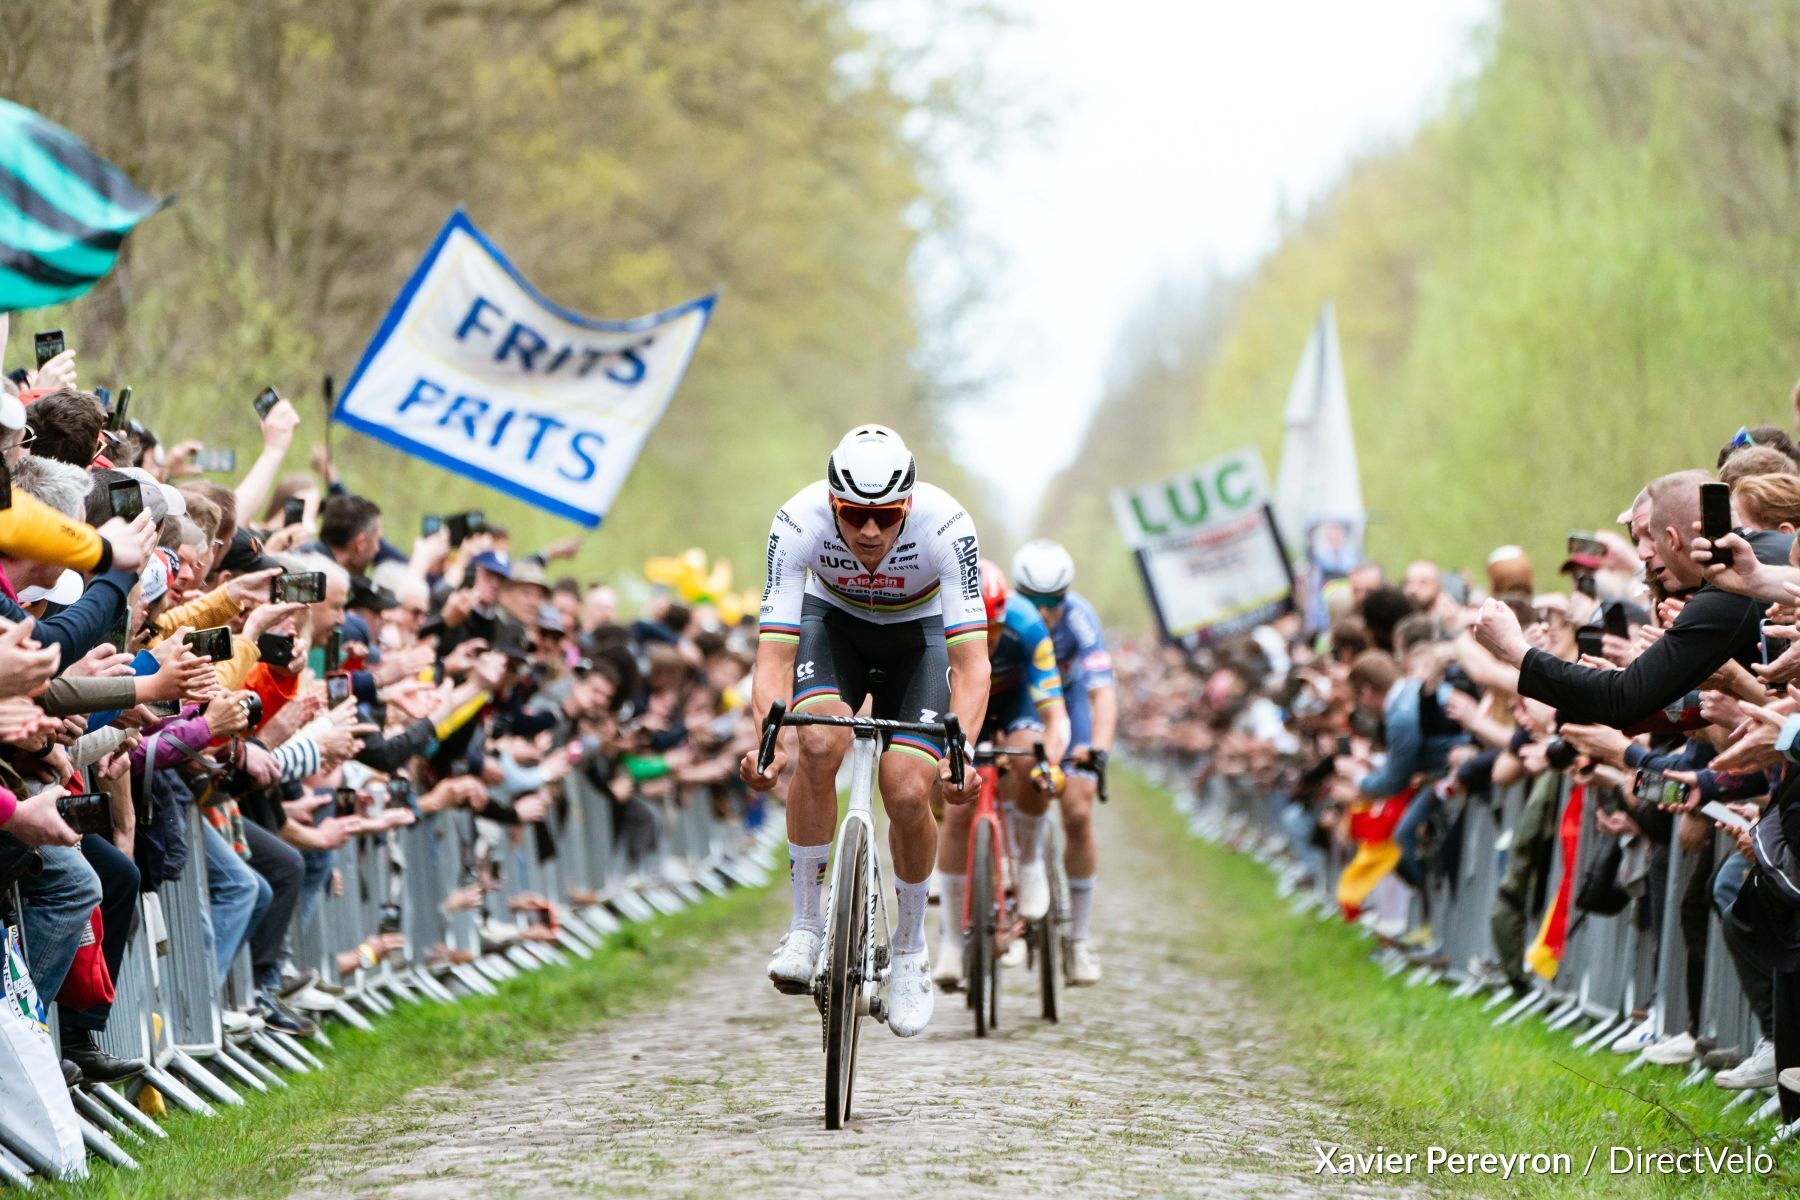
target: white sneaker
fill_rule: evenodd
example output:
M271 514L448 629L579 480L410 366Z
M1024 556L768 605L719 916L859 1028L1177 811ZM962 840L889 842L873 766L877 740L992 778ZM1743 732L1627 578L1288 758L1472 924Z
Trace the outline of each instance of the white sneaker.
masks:
M1732 1090L1741 1090L1771 1087L1776 1085L1778 1077L1773 1042L1766 1038L1759 1040L1753 1053L1735 1068L1717 1073L1714 1082L1721 1088Z
M321 991L316 986L310 985L290 995L283 1001L291 1008L312 1013L331 1012L337 1008L337 999Z
M221 1023L224 1033L235 1036L249 1032L253 1027L252 1019L245 1013L239 1010L227 1008L221 1012Z
M1689 1033L1684 1032L1669 1036L1655 1043L1644 1052L1646 1061L1655 1065L1678 1066L1691 1062L1697 1055L1696 1039Z
M768 975L777 990L785 994L802 994L810 992L822 942L822 934L803 928L793 928L783 935L769 964Z
M1800 1093L1800 1068L1788 1068L1779 1072L1778 1083L1781 1088Z
M947 993L959 990L963 981L963 963L964 953L962 941L946 935L940 937L936 968L932 976L934 982Z
M928 952L922 950L914 953L894 953L891 958L887 1004L887 1024L894 1034L901 1037L911 1037L923 1031L929 1023L934 1008L934 992L930 980L930 964Z
M1020 865L1016 882L1019 914L1024 920L1035 921L1044 917L1049 911L1050 897L1046 867L1041 860Z
M1091 986L1100 980L1102 974L1099 959L1089 940L1082 939L1070 942L1066 968L1067 982L1072 986Z
M1021 967L1027 962L1027 949L1024 937L1017 937L1010 942L1006 951L1001 957L1001 966L1008 968L1016 968Z
M1656 1041L1655 1024L1653 1018L1648 1018L1618 1037L1609 1046L1613 1053L1624 1055L1634 1055L1645 1050Z

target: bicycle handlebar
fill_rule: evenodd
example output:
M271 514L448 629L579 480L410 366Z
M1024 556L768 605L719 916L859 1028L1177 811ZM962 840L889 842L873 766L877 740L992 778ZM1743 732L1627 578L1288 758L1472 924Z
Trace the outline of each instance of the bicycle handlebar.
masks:
M758 749L757 770L763 774L772 763L781 726L836 726L861 730L911 732L944 737L953 785L959 790L963 787L963 742L958 717L949 713L941 723L913 722L874 718L801 714L787 714L785 702L774 701L764 721Z

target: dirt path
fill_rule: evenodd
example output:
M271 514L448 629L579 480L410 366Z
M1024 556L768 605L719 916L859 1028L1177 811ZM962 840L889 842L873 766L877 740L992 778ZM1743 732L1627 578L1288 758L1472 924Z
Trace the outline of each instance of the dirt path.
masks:
M660 1196L969 1194L1270 1196L1324 1191L1308 1131L1322 1124L1299 1073L1270 1065L1257 1015L1199 968L1204 931L1183 920L1180 868L1164 846L1129 842L1130 815L1118 803L1101 810L1103 874L1096 905L1107 977L1100 987L1067 992L1062 1025L1037 1020L1035 984L1023 970L1008 971L999 1035L977 1043L961 996L941 996L931 1029L910 1043L865 1024L852 1129L824 1132L819 1019L809 1001L777 995L762 976L774 933L721 948L717 965L699 971L675 1000L567 1043L555 1059L454 1086L421 1090L408 1099L402 1133L359 1137L352 1153L322 1153L337 1168L308 1181L306 1196ZM1355 1194L1340 1183L1328 1183L1332 1195Z

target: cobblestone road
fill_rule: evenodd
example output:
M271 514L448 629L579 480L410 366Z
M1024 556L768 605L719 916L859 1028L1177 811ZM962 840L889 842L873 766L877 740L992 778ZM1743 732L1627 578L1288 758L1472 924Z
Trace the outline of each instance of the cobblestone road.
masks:
M931 1029L908 1043L865 1023L852 1129L824 1132L819 1020L810 1002L776 995L761 974L774 933L729 945L671 1001L569 1042L554 1059L413 1094L389 1137L362 1130L352 1154L326 1150L320 1160L346 1163L355 1175L317 1175L307 1183L307 1196L768 1196L837 1194L1271 1196L1325 1191L1308 1132L1336 1124L1308 1098L1308 1080L1273 1063L1269 1030L1231 988L1201 972L1203 930L1183 919L1180 860L1153 840L1127 841L1129 815L1117 803L1101 809L1102 886L1097 893L1096 928L1104 932L1106 979L1100 987L1067 993L1063 1024L1051 1027L1036 1019L1036 987L1023 970L1009 971L1000 1033L978 1043L960 997L941 997Z

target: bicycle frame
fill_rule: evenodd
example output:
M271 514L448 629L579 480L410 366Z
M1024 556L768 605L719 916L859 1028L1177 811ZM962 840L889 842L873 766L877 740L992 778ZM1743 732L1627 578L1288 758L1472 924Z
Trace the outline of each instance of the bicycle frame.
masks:
M1012 941L1023 930L1023 923L1008 912L1008 888L1017 870L998 793L999 767L992 762L978 763L976 770L982 782L970 826L964 876L972 883L975 867L976 830L983 823L991 825L994 854L995 941L997 952L1004 953ZM963 928L965 940L976 934L976 915L973 911L974 887L966 887L963 902Z
M865 921L864 953L859 968L859 1008L885 1023L885 1012L873 1001L886 978L888 966L889 928L876 842L872 806L880 744L875 732L858 730L851 749L849 804L834 841L833 862L824 909L827 930L832 929L837 897L846 893L844 873L852 869L841 852L849 829L854 823L864 827L869 852L866 856L865 881L869 901ZM814 976L812 993L823 1016L825 1008L824 969L830 958L828 945L820 954L818 972Z

